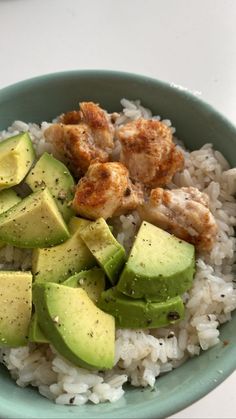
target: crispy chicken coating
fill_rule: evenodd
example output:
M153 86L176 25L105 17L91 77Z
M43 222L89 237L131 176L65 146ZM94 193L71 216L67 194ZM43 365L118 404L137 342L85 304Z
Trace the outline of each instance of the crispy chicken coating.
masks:
M96 104L92 102L81 102L79 111L73 111L63 114L60 118L60 123L51 125L48 129L46 129L44 134L47 141L53 143L56 155L67 164L76 176L81 176L86 172L91 162L95 161L105 162L109 160L109 153L114 146L113 138L114 136L114 128L107 113Z
M161 188L152 189L149 201L138 207L138 212L143 219L152 223L182 239L195 245L199 251L210 251L212 248L216 239L217 229L217 225L214 217L209 209L209 199L206 194L193 187L183 187L183 188L171 190L165 190Z
M129 174L127 169L122 163L116 162L108 162L106 163L97 163L91 164L85 176L81 178L76 188L75 196L73 202L73 207L77 214L90 219L96 219L100 217L106 219L119 214L134 210L139 205L143 202L143 197L141 189L138 185L133 185L129 178Z
M154 120L146 120L141 118L123 126L118 130L117 135L122 147L121 156L121 160L129 170L131 179L141 182L149 187L163 186L170 182L174 174L183 168L184 160L183 154L177 149L172 140L172 134L170 129L161 122Z

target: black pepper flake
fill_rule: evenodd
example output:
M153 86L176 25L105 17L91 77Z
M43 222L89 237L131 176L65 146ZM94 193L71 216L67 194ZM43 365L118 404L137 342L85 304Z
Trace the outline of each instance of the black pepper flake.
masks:
M168 320L170 321L174 321L180 319L180 316L178 312L174 311L170 312L169 312L167 316Z
M127 187L124 193L124 196L127 197L131 195L131 190L128 186L128 189Z
M70 397L69 402L71 404L73 404L75 400L75 396L71 398Z

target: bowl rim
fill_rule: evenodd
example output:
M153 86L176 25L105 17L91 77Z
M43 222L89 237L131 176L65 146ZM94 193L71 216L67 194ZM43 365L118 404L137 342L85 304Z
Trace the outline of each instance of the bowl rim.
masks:
M43 83L44 81L56 78L63 79L64 77L89 75L90 76L96 75L101 76L107 75L108 76L112 76L117 78L136 79L143 82L157 83L164 88L170 89L178 93L178 95L189 99L202 107L209 112L211 111L224 123L235 132L236 128L236 122L234 123L223 113L217 109L211 104L208 101L197 95L190 89L173 82L164 81L154 77L132 72L117 70L102 69L98 68L99 69L77 69L67 70L45 73L44 74L26 78L15 83L4 86L0 89L0 95L4 97L5 93L7 95L10 93L19 91L25 87L29 88L31 84L37 83Z
M194 95L189 89L170 82L160 80L156 78L137 73L104 69L76 69L72 70L60 71L47 73L33 77L30 77L12 84L5 86L0 89L0 101L5 96L17 94L25 89L33 88L35 83L40 84L55 79L61 79L76 76L107 76L119 79L134 80L144 83L154 83L166 89L175 91L180 96L186 99L189 99L199 105L204 111L213 113L216 118L223 124L236 136L236 126L223 114L216 109L209 103L198 96ZM164 417L159 415L169 416L182 410L201 399L214 389L233 373L236 368L235 355L233 350L228 353L227 358L228 362L226 367L224 366L221 376L216 370L212 380L204 385L195 388L194 394L189 395L184 399L179 400L174 395L168 407L164 409L162 407L158 412L158 417ZM140 418L146 417L151 419L157 418L157 413L153 407L150 413L150 402L137 411L135 417ZM0 418L8 417L13 418L17 408L10 409L8 405L6 408L1 407ZM220 357L218 369L222 368L224 363Z

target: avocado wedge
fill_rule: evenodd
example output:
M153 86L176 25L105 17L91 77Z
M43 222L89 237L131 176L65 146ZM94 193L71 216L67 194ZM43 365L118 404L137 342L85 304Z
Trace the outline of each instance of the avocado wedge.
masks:
M29 272L25 272L1 271L0 274L0 347L17 347L26 345L28 340L28 331L31 317L32 299L32 274Z
M33 300L38 318L39 324L43 332L60 354L74 364L83 367L93 369L109 369L113 367L114 363L115 335L115 324L114 317L100 310L91 300L82 288L73 288L53 283L35 283L33 287Z
M35 192L39 190L43 190L46 186L48 188L56 202L61 213L67 223L74 213L70 205L72 201L74 194L74 189L75 183L73 178L66 166L61 162L55 158L51 155L45 152L39 159L35 165L31 170L25 179L25 183Z
M173 324L184 318L184 305L182 299L178 296L159 303L155 302L150 302L140 299L133 299L122 294L114 287L103 292L99 298L98 305L101 309L115 317L116 321L116 326L121 328L138 329L138 328L145 329L165 327L169 324Z
M21 199L13 189L5 189L0 192L0 214L1 214L21 201ZM4 246L5 244L4 242L0 241L0 248Z
M80 287L86 291L89 297L93 302L97 302L102 292L105 288L105 274L103 270L96 267L89 270L82 271L79 273L72 276L65 281L63 285L75 288Z
M69 223L68 227L70 235L70 238L63 243L49 248L38 248L33 250L32 261L32 271L36 282L55 282L59 283L63 282L72 275L79 272L90 268L96 265L96 260L84 243L80 236L81 231L90 221L75 217L72 217Z
M96 259L98 263L105 272L109 279L112 284L115 284L119 276L119 274L126 260L126 255L125 250L121 244L116 240L111 231L107 223L103 218L100 218L94 222L90 222L81 232L80 235L86 245Z
M0 240L19 247L30 248L52 246L62 242L69 238L70 234L66 225L50 193L47 188L42 191L37 192L30 195L8 210L0 215Z
M0 142L0 190L5 189L18 184L21 182L28 172L35 158L35 154L34 150L29 134L26 132L9 138Z
M120 277L117 287L118 291L127 295L133 298L143 298L152 301L165 301L168 299L182 294L189 289L192 285L195 268L195 251L194 246L145 221L144 221L141 226L136 237L127 262Z
M13 189L5 189L0 192L0 214L1 214L18 203L21 202L21 199Z

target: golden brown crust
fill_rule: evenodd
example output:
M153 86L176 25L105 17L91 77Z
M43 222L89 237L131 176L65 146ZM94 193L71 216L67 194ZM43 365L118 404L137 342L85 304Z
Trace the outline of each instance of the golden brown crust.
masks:
M77 124L81 122L81 112L77 110L73 110L65 113L60 116L59 121L63 124L68 125Z
M104 162L108 161L109 157L108 153L102 149L98 147L94 146L93 139L91 133L87 130L86 125L81 123L81 124L74 126L66 126L64 132L64 148L68 161L72 168L79 176L85 173L91 163L96 160L97 161Z
M105 111L99 107L99 105L92 102L81 102L80 104L80 108L82 115L82 120L89 125L90 125L91 128L96 129L108 129L109 127L108 121L106 117Z
M183 154L177 149L172 140L172 134L170 129L161 122L154 120L146 120L141 118L124 125L119 129L117 134L122 146L121 160L128 168L132 179L143 183L149 187L162 186L170 182L173 176L178 170L182 170L184 162Z
M101 217L106 219L111 217L118 211L125 212L135 208L140 202L140 198L138 199L138 194L129 179L127 169L123 164L116 162L109 162L107 163L97 163L91 164L85 176L78 183L73 203L73 207L77 214L93 219ZM129 190L129 199L125 200L127 194L127 190Z
M67 164L75 175L79 177L85 173L92 162L96 161L105 162L109 160L109 152L114 146L113 138L114 136L114 128L110 121L106 112L97 105L92 102L82 102L80 105L80 111L73 111L63 114L60 119L62 123L51 125L44 133L46 140L53 143L56 154L60 158Z
M166 190L159 188L153 189L148 202L140 206L138 210L142 218L166 230L184 240L195 245L200 251L210 251L215 243L216 235L218 230L216 222L208 206L209 200L206 194L193 187L185 187L180 189Z

